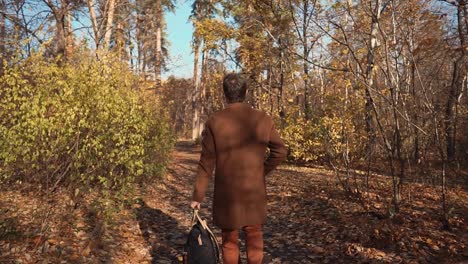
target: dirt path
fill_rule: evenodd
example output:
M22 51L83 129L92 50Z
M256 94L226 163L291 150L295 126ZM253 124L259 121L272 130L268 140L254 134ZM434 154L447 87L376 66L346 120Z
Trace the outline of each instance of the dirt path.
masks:
M308 210L302 206L306 195L312 190L313 181L304 182L304 174L283 168L271 175L268 180L269 205L271 214L264 230L266 255L264 263L308 263L317 262L320 256L316 254L326 250L315 245L314 240L322 239L322 235L316 236L310 232L312 218L310 216L317 213L327 206L325 200L318 200L306 203ZM142 232L157 234L152 238L148 238L149 244L153 245L151 252L154 263L163 263L175 260L177 255L181 251L184 240L184 235L189 228L190 212L188 205L191 197L192 183L199 156L199 149L183 142L178 144L177 148L165 179L146 194L145 203L148 210L141 214L149 218L141 222L149 222L153 219L157 219L153 228L149 227L149 232ZM206 199L202 206L202 215L211 222L211 211L212 185ZM220 240L220 230L215 227L215 232ZM325 230L315 230L321 233ZM310 209L315 212L311 215Z
M417 184L406 185L400 214L390 217L385 215L391 196L391 180L387 177L372 175L370 191L367 197L369 210L365 211L358 199L345 196L333 173L325 168L312 168L284 165L267 177L268 206L269 216L264 228L265 248L265 263L464 263L468 258L468 246L467 223L468 193L462 188L449 189L448 195L451 211L451 231L444 230L439 220L440 210L439 196L432 186ZM200 148L179 141L166 174L153 186L146 186L138 199L127 204L105 228L99 211L93 211L87 206L78 206L64 193L55 193L53 197L41 198L32 193L9 190L0 191L0 263L150 263L163 264L178 263L190 222L189 204L192 190L192 183L199 156ZM212 192L202 206L202 215L211 222L210 206ZM214 228L215 232L220 242L220 229Z
M269 217L264 229L265 245L265 263L399 263L453 263L463 259L466 252L466 234L461 236L466 219L461 219L459 228L449 232L440 230L434 217L427 213L437 209L433 196L421 194L427 208L423 209L407 208L411 215L407 217L380 219L379 214L366 214L358 202L343 196L332 173L321 168L311 168L283 166L268 177L267 182ZM145 201L151 213L145 214L155 221L151 232L156 234L155 240L147 239L152 246L151 254L153 258L153 263L166 263L175 262L177 254L181 252L185 234L189 226L190 211L188 207L191 195L192 183L199 155L199 149L182 142L177 145L173 161L164 180L146 195ZM210 206L212 194L208 193L202 212L207 219L211 220ZM219 239L219 230L215 229Z

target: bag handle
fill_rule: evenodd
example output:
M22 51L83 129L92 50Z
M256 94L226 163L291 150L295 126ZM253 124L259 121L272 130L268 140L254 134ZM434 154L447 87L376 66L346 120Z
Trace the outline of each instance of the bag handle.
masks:
M219 261L219 257L220 247L215 235L214 234L208 226L205 219L204 221L200 216L198 212L199 210L194 208L193 211L192 222L191 226L193 226L198 220L202 226L210 235L215 244L217 252L217 256L218 260L216 261Z
M204 220L199 216L198 209L193 209L193 213L191 226L193 226L197 221L200 222L200 223L205 230L209 230L209 229L205 220Z

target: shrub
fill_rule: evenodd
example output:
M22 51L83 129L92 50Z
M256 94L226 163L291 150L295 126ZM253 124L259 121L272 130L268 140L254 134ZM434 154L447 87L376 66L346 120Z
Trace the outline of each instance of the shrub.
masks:
M293 118L290 117L286 119L286 123L281 133L289 149L289 158L298 161L319 161L340 159L343 152L347 151L351 155L361 152L361 147L358 140L359 134L354 131L356 130L350 119L344 120L342 117L333 116L323 116L310 119L309 120L301 116Z
M103 62L83 53L68 63L60 63L35 55L13 66L7 67L0 81L0 179L3 183L26 182L39 185L48 190L60 186L71 187L75 190L95 189L107 192L119 192L127 190L135 182L146 177L154 177L163 169L174 141L164 114L158 109L155 98L150 102L148 96L133 88L137 82L136 77L128 70L128 66L110 58Z

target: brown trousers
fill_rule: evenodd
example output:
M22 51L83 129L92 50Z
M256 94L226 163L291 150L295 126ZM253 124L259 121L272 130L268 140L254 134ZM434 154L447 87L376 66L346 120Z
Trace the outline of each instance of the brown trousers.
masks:
M241 229L245 232L246 240L246 244L248 264L261 264L263 259L263 240L262 225L253 225L251 226L246 226ZM222 240L223 262L225 264L236 264L241 263L240 258L240 253L238 243L239 233L237 229L222 229Z

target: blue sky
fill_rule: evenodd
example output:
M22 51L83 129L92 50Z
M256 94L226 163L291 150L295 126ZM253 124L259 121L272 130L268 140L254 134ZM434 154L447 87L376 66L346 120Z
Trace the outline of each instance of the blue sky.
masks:
M191 42L193 30L193 27L189 19L191 12L191 6L194 0L176 0L176 8L174 12L165 12L167 26L166 31L170 44L169 47L169 52L170 60L168 66L168 71L162 74L164 79L172 75L185 78L191 78L193 73L193 55L191 49ZM78 30L75 34L81 38L91 39L90 34L92 34L91 23L88 15L81 17L80 22L74 21L74 28L86 27L86 29Z
M169 53L170 59L167 72L163 73L163 78L167 78L171 75L178 77L191 78L193 73L193 56L191 48L191 42L193 30L193 27L189 19L191 12L191 6L194 0L176 0L174 12L166 12L166 21L167 25L166 32L170 43L169 48ZM87 39L89 43L92 43L91 38L92 32L90 19L87 13L87 8L83 8L82 12L78 14L79 19L74 21L73 24L76 36L80 39ZM26 15L32 17L38 14L35 12L43 11L44 7L39 5L39 9L35 6L29 6L26 9Z
M169 52L170 56L169 71L165 73L163 77L165 78L171 75L179 77L190 78L193 73L193 55L191 49L191 43L193 28L191 22L188 20L191 12L191 7L192 1L186 0L178 0L176 3L176 9L174 13L167 12L166 15L168 38L170 42Z

